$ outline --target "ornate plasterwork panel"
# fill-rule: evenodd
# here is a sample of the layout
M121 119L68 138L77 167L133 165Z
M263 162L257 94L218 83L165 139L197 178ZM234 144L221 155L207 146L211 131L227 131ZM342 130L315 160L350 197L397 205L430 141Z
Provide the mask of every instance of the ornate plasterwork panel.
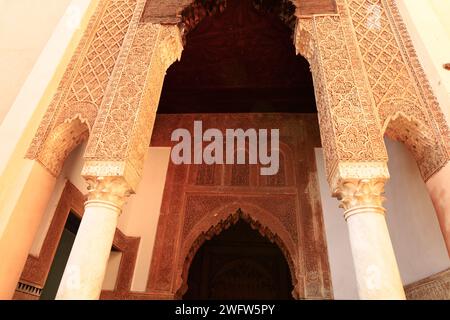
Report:
M371 98L370 89L364 75L364 68L356 50L356 43L352 35L352 31L346 19L337 15L305 17L299 19L295 38L297 50L307 58L310 62L313 75L321 132L327 167L328 178L332 188L336 188L339 180L362 176L371 177L372 173L379 177L388 177L386 165L387 156L375 107ZM366 167L375 167L380 169L368 171Z
M133 190L136 186L141 174L145 155L149 144L166 70L175 60L180 58L182 47L181 35L177 26L166 26L147 23L138 23L128 34L122 54L124 60L120 59L111 80L100 114L92 131L92 135L85 154L86 163L83 172L83 176L123 176Z
M419 63L410 39L393 0L338 0L341 15L350 15L355 34L375 103L377 107L383 131L389 136L404 143L408 147L415 157L422 175L426 180L449 161L449 135L448 128L442 113Z
M119 0L113 1L101 0L94 14L91 18L87 28L66 70L54 96L41 123L27 155L31 159L52 158L51 164L46 160L41 160L45 167L56 176L60 172L55 168L60 168L69 149L59 154L58 150L46 149L46 142L53 133L61 125L65 126L74 119L78 119L90 129L94 123L110 77L115 65L136 6L137 0ZM80 141L87 137L83 130L83 137L67 137L67 139L75 139Z

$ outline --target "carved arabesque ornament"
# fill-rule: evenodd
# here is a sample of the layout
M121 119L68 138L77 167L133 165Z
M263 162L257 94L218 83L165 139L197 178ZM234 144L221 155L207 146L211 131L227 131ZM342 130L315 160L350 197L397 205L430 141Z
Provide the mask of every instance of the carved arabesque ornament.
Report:
M93 128L91 137L85 155L86 162L83 171L83 176L93 176L101 174L103 176L122 176L134 191L142 173L144 160L150 140L165 74L168 67L181 56L182 48L181 34L177 26L166 26L149 23L139 23L129 30L121 56L125 59L120 59L112 77L105 99L102 105L101 112Z
M413 154L419 167L422 177L426 181L450 160L450 136L448 126L418 59L412 43L394 0L337 0L338 5L342 14L348 15L351 20L358 45L365 67L367 76L382 126L382 132L388 136L405 144Z
M348 178L388 178L387 155L383 140L384 133L405 143L413 153L425 180L449 161L449 130L416 56L410 39L393 0L336 0L337 13L303 16L299 17L294 37L297 50L309 60L314 80L322 139L326 159L328 179L333 189ZM31 159L38 159L52 174L57 175L70 148L64 150L48 148L48 140L58 140L64 130L57 128L77 118L89 129L90 139L86 153L85 176L123 176L133 190L139 181L166 70L171 63L180 58L182 47L182 34L176 25L181 21L181 16L168 18L173 24L157 24L158 14L153 14L150 20L145 18L145 7L154 8L145 0L101 0L54 96L27 155ZM367 23L373 13L367 8L377 4L381 10L380 27ZM85 130L72 140L78 143L87 137ZM183 1L184 8L191 2Z
M50 104L43 118L26 156L30 159L38 159L54 176L58 175L66 156L75 146L63 150L60 146L56 148L48 148L52 141L56 139L75 140L79 143L87 138L88 132L94 123L110 77L114 67L137 2L137 0L120 0L114 1L100 0L95 12L90 19L86 30L78 45L76 50L69 63ZM87 132L83 131L76 137L71 134L71 130L67 130L67 124L74 119L78 119L86 125ZM75 124L73 129L77 129Z
M225 219L221 219L217 224L212 226L207 230L200 233L190 246L189 251L186 255L182 268L182 274L179 275L178 282L178 288L176 294L177 297L182 297L188 289L187 284L189 268L197 252L206 241L211 239L239 221L241 219L249 224L253 229L258 231L262 236L277 244L285 257L289 267L294 288L292 293L293 297L297 299L301 296L300 289L303 284L298 283L300 278L297 258L289 249L279 236L259 221L240 209L235 212L228 215Z
M326 161L328 180L333 189L337 188L343 179L363 177L372 178L389 178L386 164L387 160L387 155L382 137L380 125L375 106L372 101L369 87L363 76L364 68L355 50L356 44L343 18L338 15L302 17L298 20L295 39L297 51L307 58L311 65L314 83L322 141Z
M313 75L323 146L325 154L329 181L333 189L345 178L339 171L342 166L351 167L354 159L361 164L351 169L360 177L364 176L362 163L367 163L366 169L375 162L381 177L388 177L386 163L387 157L386 152L380 143L381 137L385 134L394 139L403 142L413 154L425 181L446 164L449 160L449 130L437 101L433 94L423 71L419 63L410 39L394 1L390 0L337 0L338 15L315 15L299 17L295 33L295 43L298 53L302 54L310 62ZM357 90L361 100L351 99L341 93L350 90ZM374 20L374 8L379 8L379 21ZM366 178L375 178L373 169L369 169ZM340 30L341 35L336 35L336 30ZM357 152L352 152L352 145Z

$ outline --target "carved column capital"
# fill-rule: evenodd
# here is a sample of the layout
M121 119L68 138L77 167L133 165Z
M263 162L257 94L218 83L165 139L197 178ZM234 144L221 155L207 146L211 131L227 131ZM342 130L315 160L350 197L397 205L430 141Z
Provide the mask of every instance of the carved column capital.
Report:
M386 213L383 207L383 203L385 199L383 195L384 193L384 187L386 180L385 178L378 178L366 179L362 179L350 179L342 180L334 192L334 196L341 202L340 207L345 210L344 217L346 220L351 216L355 214L367 212L373 212L382 214Z
M89 177L84 177L88 184L88 199L86 203L86 207L94 203L98 204L99 202L105 205L113 206L120 211L122 210L123 206L128 198L132 192L132 190L126 181L121 177L107 177L87 176Z

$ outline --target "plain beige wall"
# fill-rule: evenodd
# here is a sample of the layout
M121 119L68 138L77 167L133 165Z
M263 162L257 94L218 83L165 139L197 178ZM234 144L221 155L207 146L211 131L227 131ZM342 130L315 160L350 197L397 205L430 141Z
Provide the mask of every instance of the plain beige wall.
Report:
M0 123L2 122L6 114L13 103L22 86L50 37L57 24L64 14L71 0L0 0L0 90L1 94L0 105Z

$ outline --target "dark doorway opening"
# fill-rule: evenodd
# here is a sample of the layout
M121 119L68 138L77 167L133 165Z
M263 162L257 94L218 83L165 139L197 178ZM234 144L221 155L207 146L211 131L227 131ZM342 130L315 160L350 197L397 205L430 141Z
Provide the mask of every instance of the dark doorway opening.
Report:
M204 300L210 299L225 300L241 300L264 299L276 300L293 299L292 294L293 287L289 267L282 252L278 246L264 237L257 231L252 229L250 225L240 219L237 223L205 243L198 251L192 262L189 272L188 281L188 290L182 298L186 300L193 300L197 299Z
M54 300L56 296L70 253L81 221L74 213L70 212L67 219L52 264L44 287L39 300Z

